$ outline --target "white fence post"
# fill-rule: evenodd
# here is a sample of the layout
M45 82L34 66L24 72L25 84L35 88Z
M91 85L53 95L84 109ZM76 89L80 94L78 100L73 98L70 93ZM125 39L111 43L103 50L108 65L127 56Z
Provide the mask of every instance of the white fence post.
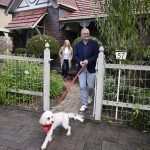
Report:
M105 67L104 52L104 48L101 46L99 49L100 52L98 56L96 70L96 82L95 89L96 87L95 94L95 105L94 103L95 109L95 120L101 120L102 103L103 98L103 94L104 80Z
M118 75L118 79L117 92L117 104L119 102L119 98L120 86L120 79L121 73L121 69L119 69ZM116 106L115 118L117 121L118 115L118 107ZM121 59L119 62L119 65L121 65Z
M46 111L50 109L50 59L51 61L50 57L50 53L49 44L47 43L45 44L44 57L44 68L43 83L43 110Z

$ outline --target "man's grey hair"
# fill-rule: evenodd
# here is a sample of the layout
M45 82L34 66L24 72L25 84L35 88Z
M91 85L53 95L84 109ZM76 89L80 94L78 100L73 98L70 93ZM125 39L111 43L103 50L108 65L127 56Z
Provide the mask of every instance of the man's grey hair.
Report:
M81 35L84 30L88 30L89 32L89 29L85 27L83 29L82 27L81 33Z

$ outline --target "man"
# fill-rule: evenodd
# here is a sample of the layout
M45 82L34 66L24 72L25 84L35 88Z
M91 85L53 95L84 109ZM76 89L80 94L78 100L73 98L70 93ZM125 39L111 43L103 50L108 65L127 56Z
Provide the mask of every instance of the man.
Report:
M80 42L79 41L75 47L74 54L74 58L78 68L79 71L81 67L84 66L83 70L82 71L79 76L79 80L81 96L81 101L82 107L81 105L80 111L85 111L85 110L87 107L88 103L89 103L93 102L91 101L94 97L94 91L95 73L95 69L97 57L98 57L99 49L98 43L95 41L90 39L90 33L89 29L85 28L84 27L81 31L81 35L82 39ZM89 90L87 94L87 84L88 86L88 90Z

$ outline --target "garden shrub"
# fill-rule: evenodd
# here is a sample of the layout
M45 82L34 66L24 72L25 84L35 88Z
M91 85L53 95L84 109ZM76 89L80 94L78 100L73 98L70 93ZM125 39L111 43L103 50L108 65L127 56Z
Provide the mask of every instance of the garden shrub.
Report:
M150 111L142 110L137 109L139 108L134 108L129 114L128 112L128 116L130 116L131 120L130 118L129 125L136 129L141 131L150 132Z
M130 118L129 123L131 126L138 130L143 131L145 130L146 131L150 132L150 111L145 110L141 110L138 108L138 104L147 105L149 105L150 99L149 94L150 96L150 89L146 88L134 88L134 90L133 87L132 87L130 88L131 92L130 90L130 95L132 95L132 97L133 98L129 99L129 103L134 103L136 106L136 108L133 108L131 112L128 112L128 117Z
M111 76L107 76L105 80L105 82L104 86L105 84L104 89L104 99L107 100L111 99L112 101L116 101L117 97L117 96L116 92L117 94L117 88L115 79Z
M10 61L6 61L0 64L1 69L0 80L0 104L15 104L18 102L29 102L27 101L32 100L33 96L23 94L19 94L8 92L8 89L18 89L34 91L42 92L43 90L43 65L35 62L30 63L25 61L12 61L8 60ZM50 88L51 97L52 99L56 99L60 94L62 94L64 87L63 81L59 75L55 74L51 74L51 90Z
M50 94L52 99L55 99L63 93L64 88L64 84L61 76L56 74L51 74L51 89Z
M34 36L30 39L28 41L26 46L27 50L27 54L31 55L35 55L37 57L43 57L45 46L46 43L49 43L50 48L51 58L54 58L58 56L59 48L59 44L58 42L54 37L46 35L37 35L35 36Z
M15 50L15 54L27 54L27 49L25 48L16 48Z

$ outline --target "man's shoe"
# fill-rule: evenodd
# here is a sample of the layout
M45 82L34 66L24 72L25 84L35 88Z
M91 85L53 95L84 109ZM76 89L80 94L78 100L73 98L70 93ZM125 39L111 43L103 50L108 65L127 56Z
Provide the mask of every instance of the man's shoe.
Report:
M65 83L67 80L65 77L64 79Z
M86 105L82 105L80 109L81 112L84 112L87 107Z

